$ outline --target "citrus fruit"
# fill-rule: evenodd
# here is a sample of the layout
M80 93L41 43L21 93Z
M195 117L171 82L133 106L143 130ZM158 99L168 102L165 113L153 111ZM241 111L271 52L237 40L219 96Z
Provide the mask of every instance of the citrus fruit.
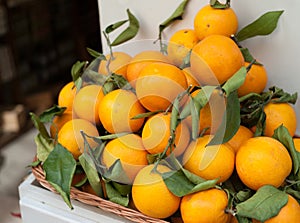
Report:
M293 138L294 145L296 150L299 152L300 152L300 138Z
M142 141L145 148L149 153L153 154L162 153L168 145L170 139L171 129L170 130L171 114L169 113L165 114L163 113L159 113L149 118L147 121L146 121L142 131ZM184 122L180 122L176 128L175 133L175 140L174 138L175 149L173 145L168 150L166 154L168 155L171 153L171 149L175 156L181 155L187 147L189 143L190 139L190 132L188 128Z
M119 75L121 75L125 78L126 78L127 68L128 64L130 61L132 57L128 54L124 52L115 51L117 52L113 52L113 57L111 60L111 55L109 54L106 55L106 60L102 60L99 65L98 72L101 74L107 75L108 74L111 72L111 73L115 73ZM107 63L109 62L109 64L107 67Z
M207 6L202 7L196 14L194 18L194 29L197 36L199 40L201 40L210 35L216 34L223 35L229 37L231 36L229 35L235 34L238 28L238 19L233 9L231 8L222 9L218 9L214 8L209 5L205 5Z
M238 71L244 64L244 59L242 54L238 46L233 40L228 37L220 35L210 35L198 43L193 47L190 59L191 70L194 76L199 82L201 84L215 85L222 84L226 81Z
M194 30L190 29L180 29L182 30L178 30L170 37L167 49L168 56L174 65L181 67L183 64L185 59L195 44L199 41Z
M131 184L139 170L143 168L144 166L148 164L147 157L147 152L142 144L142 140L140 136L135 134L129 134L114 139L110 141L106 144L102 154L102 160L103 164L107 166L108 168L112 166L115 162L115 161L119 159L122 165L122 167L125 172L130 180ZM118 182L118 179L111 179ZM129 183L127 182L119 182L122 183Z
M264 136L249 138L239 149L236 155L236 168L238 175L243 183L250 188L254 190L258 190L262 186L267 185L272 185L275 187L279 187L284 181L286 177L290 174L292 167L292 161L290 156L287 150L280 142L273 138Z
M110 92L103 97L99 104L98 109L99 117L101 122L103 126L109 133L132 132L137 132L142 126L144 122L144 118L136 119L132 118L137 115L145 112L144 108L139 102L136 96L133 92L126 90L121 89L117 89Z
M247 140L253 137L254 134L253 133L251 130L244 126L240 125L240 126L237 132L236 133L227 143L234 149L235 153L237 152L242 144L243 143Z
M74 84L74 82L70 82L68 83L62 87L63 88L59 91L58 98L58 105L61 107L66 107L67 110L72 111L73 105L73 101L76 94L76 88Z
M61 128L65 123L73 118L72 112L69 110L65 110L61 115L57 115L54 117L52 122L50 126L50 134L52 138L54 138L56 137L58 133Z
M93 123L98 124L100 123L98 112L98 107L100 102L104 96L101 86L92 84L94 85L88 85L80 89L78 93L76 95L74 99L74 101L73 108L75 113L79 118L87 120Z
M74 155L73 156L76 160L83 153L84 149L84 139L81 133L81 131L88 135L89 136L99 136L97 129L92 123L86 120L82 119L72 119L64 124L58 133L58 142ZM94 140L88 137L87 136L87 141L91 148L95 147L97 144Z
M180 69L173 65L165 63L159 62L155 62L148 65L142 69L138 78L136 81L136 93L139 100L144 107L150 111L166 110L174 100L178 94L184 91L187 87L187 82L184 73Z
M264 134L265 135L270 137L274 134L274 130L280 126L281 125L285 126L288 130L291 136L294 136L296 130L297 124L297 119L295 111L293 107L288 103L269 103L264 107L264 111L266 115Z
M139 171L133 183L132 190L132 196L135 207L142 213L148 216L161 219L169 217L177 211L179 207L181 199L171 193L163 181L162 176L158 173L153 171L154 165L152 164L145 167ZM157 165L157 171L161 173L171 171L168 167L161 165Z
M181 70L184 72L187 82L187 85L190 86L194 87L196 86L200 86L200 83L196 80L191 71L191 68L189 67L187 67Z
M238 92L239 97L246 95L250 93L255 93L260 94L265 88L267 84L268 77L267 72L264 66L263 65L253 64L250 69L247 73L245 80L242 86L239 87ZM245 63L246 68L249 64L249 62L245 62Z
M183 196L180 206L180 210L182 218L184 223L229 223L232 215L227 214L225 211L227 207L228 203L228 197L226 193L222 190L217 189L213 188L213 189L204 190L191 194Z
M300 216L300 206L296 199L290 195L288 195L288 200L287 204L283 207L281 209L279 213L275 216L265 221L264 223L295 223L299 222ZM259 222L255 220L254 220L253 222Z
M136 79L137 79L141 70L147 65L153 62L159 62L170 63L170 61L168 57L160 52L161 51L153 50L146 50L148 51L143 51L135 55L130 61L127 67L127 74L126 76L129 83L135 88L136 83Z
M182 160L184 168L197 175L205 179L210 180L218 178L218 183L226 181L231 175L234 169L235 155L233 149L227 144L207 146L212 137L211 135L206 135L202 137L200 137L195 141L191 142L186 150L183 155L183 160Z

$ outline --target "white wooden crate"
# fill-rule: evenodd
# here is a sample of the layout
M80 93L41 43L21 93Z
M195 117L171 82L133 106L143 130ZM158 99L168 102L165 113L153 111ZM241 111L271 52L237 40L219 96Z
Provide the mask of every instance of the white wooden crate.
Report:
M70 209L63 200L60 195L56 194L45 189L40 187L32 173L19 186L19 191L20 201L19 201L22 218L23 223L33 223L37 222L50 223L92 223L127 223L132 222L123 218L114 214L103 211L101 209L84 204L77 201L72 200L73 210Z

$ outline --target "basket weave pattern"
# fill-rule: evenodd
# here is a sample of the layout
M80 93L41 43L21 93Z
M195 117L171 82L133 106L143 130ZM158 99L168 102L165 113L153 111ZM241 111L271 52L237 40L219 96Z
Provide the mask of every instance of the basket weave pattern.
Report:
M84 192L74 187L71 187L70 195L71 199L79 201L85 204L97 207L107 212L109 212L125 218L133 222L142 223L169 223L166 221L149 217L135 210L125 207L104 199L95 195ZM57 193L56 191L49 183L45 178L45 174L43 169L41 165L32 168L32 172L38 182L45 188L53 192Z

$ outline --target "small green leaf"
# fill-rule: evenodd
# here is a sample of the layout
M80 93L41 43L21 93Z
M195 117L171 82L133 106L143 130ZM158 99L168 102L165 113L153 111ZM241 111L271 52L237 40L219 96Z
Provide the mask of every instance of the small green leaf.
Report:
M271 101L274 103L288 103L295 104L297 100L297 96L298 96L297 92L290 94L286 92L282 89L275 86L273 86L269 88L269 92L266 92L266 94L271 94Z
M39 132L43 138L49 141L51 141L51 138L43 122L41 122L40 117L35 114L31 112L29 114L33 123L35 127Z
M103 193L99 176L94 162L93 161L93 160L88 153L84 153L79 157L79 161L86 174L86 175L91 186L98 196L103 197Z
M37 156L40 161L45 161L47 158L49 154L50 154L54 147L54 142L46 139L39 133L40 134L37 134L34 140L36 144L37 148Z
M199 130L200 114L200 109L199 111L195 105L196 102L195 102L193 97L190 96L190 101L193 103L189 103L190 110L192 123L192 138L193 140L197 139L197 138L199 134Z
M244 82L246 77L247 71L245 66L242 66L232 77L228 79L222 87L222 88L228 96L229 95L233 92L237 90Z
M288 150L291 156L293 165L293 173L296 174L299 172L300 160L300 156L297 154L300 154L295 148L292 136L290 135L288 130L285 126L281 125L276 129L275 129L274 133L272 137L276 139L282 143Z
M45 161L43 165L47 181L59 192L66 203L70 208L73 208L70 199L70 189L72 180L75 172L76 166L76 162L71 153L58 143L54 148Z
M83 61L83 62L78 61L72 66L71 71L72 79L77 90L78 92L79 90L82 86L82 79L81 77L85 69L85 66L86 68L88 62L87 61Z
M121 33L117 36L115 40L111 43L111 46L116 46L121 44L133 38L137 35L139 28L139 22L135 16L131 13L129 9L127 9L127 13L129 22L129 26Z
M111 182L105 182L106 193L109 200L113 202L121 205L127 207L129 203L129 196L122 196L120 192L114 188L113 183Z
M259 221L264 222L268 219L273 217L277 215L281 208L287 203L288 199L288 195L284 192L270 185L266 185L257 190L257 191L252 197L245 201L241 203L237 204L236 208L238 216L248 217L249 218L253 218Z
M230 0L227 0L225 4L224 2L224 4L220 2L217 0L210 0L210 6L216 9L225 9L230 7Z
M147 118L159 113L164 112L164 110L157 110L157 111L142 113L137 115L131 118L132 119L134 119Z
M41 122L46 123L48 123L52 121L54 117L54 116L63 114L66 109L66 107L62 107L55 105L54 106L44 111L39 117Z
M106 27L105 32L108 34L114 31L120 27L127 22L129 21L127 20L121 20L123 21L119 21Z
M282 10L280 11L273 11L265 13L256 20L239 31L236 35L237 40L240 42L249 38L260 35L266 35L270 34L274 31L277 26L277 25L279 18L284 11Z
M100 60L106 60L106 58L102 53L98 52L97 51L90 48L87 48L88 53L93 57L96 58L100 58Z
M117 159L103 174L103 176L105 179L113 181L124 184L130 184L131 182L129 178L123 168L120 159Z
M180 3L180 4L172 14L172 15L159 25L159 38L157 39L161 39L161 35L164 29L171 25L174 21L178 20L182 20L182 17L184 13L186 6L188 2L188 0L185 0Z
M242 48L244 47L240 48L241 53L242 52L245 62L249 62L250 63L256 59L251 55L251 54L248 48ZM254 64L261 65L262 65L262 64L256 61L255 60Z
M226 105L226 111L224 114L221 125L220 126L214 136L208 144L209 145L216 145L225 143L229 141L235 134L239 128L240 126L240 106L237 91L235 91L228 95Z

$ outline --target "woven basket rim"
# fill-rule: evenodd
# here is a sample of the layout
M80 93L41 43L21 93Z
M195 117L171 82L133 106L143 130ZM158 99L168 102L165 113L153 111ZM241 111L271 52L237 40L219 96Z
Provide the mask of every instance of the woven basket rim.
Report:
M133 222L142 223L170 223L167 221L150 217L143 214L133 209L128 208L110 201L89 193L81 191L75 187L71 187L70 194L70 198L78 201L84 204L96 207L106 212L112 213L125 218ZM57 193L53 186L51 186L49 182L45 179L45 174L43 168L41 164L32 167L32 172L36 179L42 187L46 188L52 192Z

